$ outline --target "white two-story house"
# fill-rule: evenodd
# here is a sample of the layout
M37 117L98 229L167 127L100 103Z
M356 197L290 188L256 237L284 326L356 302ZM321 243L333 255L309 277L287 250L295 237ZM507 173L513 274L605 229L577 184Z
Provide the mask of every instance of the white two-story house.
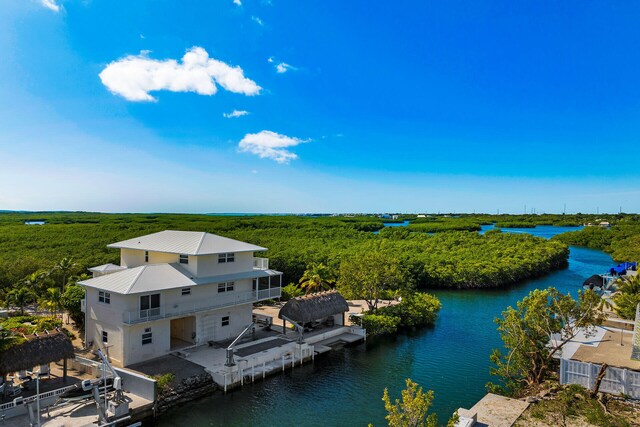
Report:
M238 335L252 320L253 302L281 297L282 273L268 268L268 259L254 257L254 252L265 251L266 248L204 232L164 231L107 245L121 250L120 266L109 264L91 268L94 278L79 282L85 289L83 308L85 315L85 342L88 347L103 349L115 365L126 366L164 355L179 348L230 339Z

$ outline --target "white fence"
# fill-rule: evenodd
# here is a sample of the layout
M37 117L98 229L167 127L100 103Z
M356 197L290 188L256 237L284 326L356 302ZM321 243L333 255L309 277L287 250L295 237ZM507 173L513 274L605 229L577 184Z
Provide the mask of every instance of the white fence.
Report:
M17 397L11 402L0 405L0 417L3 419L26 414L27 412L27 405L34 403L38 397L34 395L26 398ZM73 385L64 387L40 394L41 409L54 404L58 396L69 390L70 390L76 387Z
M612 367L608 367L600 386L600 391L613 394L618 394L622 393L630 396L635 399L640 399L640 372L626 369ZM585 388L592 389L600 369L600 365L590 363L571 360L561 359L560 364L560 384L578 384L584 386Z

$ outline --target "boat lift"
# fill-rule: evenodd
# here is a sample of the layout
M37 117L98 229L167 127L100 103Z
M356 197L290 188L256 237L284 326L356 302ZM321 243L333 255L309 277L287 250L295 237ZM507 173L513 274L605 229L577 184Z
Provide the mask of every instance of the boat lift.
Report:
M129 404L124 398L122 387L122 379L115 370L101 350L97 349L97 354L102 359L103 365L102 379L98 382L94 382L90 383L92 390L93 397L96 403L99 418L101 426L111 425L120 420L124 420L129 418ZM106 375L105 368L108 368L113 377L113 387L115 391L115 398L111 400L107 400L106 379ZM100 395L100 383L103 383L105 388L104 393L104 403ZM111 418L118 418L120 419L110 421ZM83 383L83 388L86 386Z
M233 354L233 347L247 332L251 331L252 334L255 333L255 322L253 322L247 326L236 338L226 349L226 361L225 366L230 367L235 365Z
M304 327L299 324L293 320L287 317L288 316L281 315L281 318L293 324L295 328L298 333L299 334L297 343L300 344L304 343L303 332L304 334Z

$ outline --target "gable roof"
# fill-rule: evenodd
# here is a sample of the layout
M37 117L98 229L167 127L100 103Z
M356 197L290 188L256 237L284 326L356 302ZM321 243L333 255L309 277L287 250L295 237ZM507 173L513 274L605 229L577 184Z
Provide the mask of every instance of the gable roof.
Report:
M110 248L146 250L150 251L191 255L200 255L215 254L231 252L246 252L263 251L267 250L266 248L205 232L183 231L166 230L160 232L138 237L107 245Z
M315 293L291 299L279 311L278 316L281 320L284 316L300 324L304 324L316 320L322 319L329 316L343 313L349 310L348 304L344 298L338 291L330 291Z
M178 264L150 264L132 268L78 282L80 285L120 294L133 294L217 283L278 275L283 273L273 270L260 270L256 269L238 273L206 277L195 277L187 270Z

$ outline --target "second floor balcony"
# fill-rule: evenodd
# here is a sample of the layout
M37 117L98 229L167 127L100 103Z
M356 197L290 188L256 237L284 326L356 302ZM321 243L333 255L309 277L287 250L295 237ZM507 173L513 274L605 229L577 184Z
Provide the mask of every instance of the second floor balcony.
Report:
M253 268L255 269L264 270L268 270L269 268L269 259L267 258L254 257L253 260Z
M130 325L162 319L179 317L195 313L200 312L261 301L281 297L281 287L277 286L244 292L231 292L226 295L215 295L204 300L181 303L167 304L161 304L159 307L123 312L123 323Z

